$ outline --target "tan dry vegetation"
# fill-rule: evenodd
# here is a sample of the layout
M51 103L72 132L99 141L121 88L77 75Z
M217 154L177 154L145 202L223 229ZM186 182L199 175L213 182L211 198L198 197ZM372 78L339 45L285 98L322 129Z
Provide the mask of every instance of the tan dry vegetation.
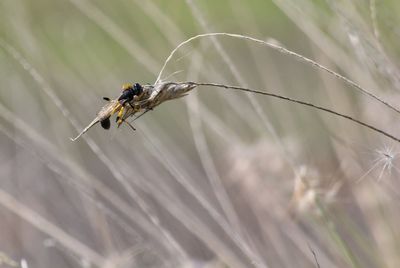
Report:
M347 115L397 136L399 73L398 69L399 3L393 0L365 1L256 0L252 1L105 1L74 0L66 1L4 1L0 2L0 265L31 267L308 267L399 267L399 193L398 143L381 134L347 120L296 104L254 94L201 86L184 98L164 103L135 122L136 132L124 126L107 131L94 127L75 144L68 140L92 120L102 104L101 96L117 97L121 84L128 82L152 83L160 78L176 81L192 81L229 85L260 90L315 104ZM255 37L258 41L228 36L224 34L195 38L181 47L164 68L162 63L177 45L191 37L210 32L232 33Z

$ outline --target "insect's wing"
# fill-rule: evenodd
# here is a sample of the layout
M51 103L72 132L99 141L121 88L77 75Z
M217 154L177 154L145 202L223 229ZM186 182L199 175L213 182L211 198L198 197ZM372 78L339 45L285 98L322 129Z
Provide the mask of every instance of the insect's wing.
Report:
M72 140L70 141L75 141L79 138L85 133L92 127L98 123L99 122L99 118L97 116L89 125L78 134L79 135L74 138L69 138Z
M91 128L99 122L101 122L102 127L106 129L110 128L110 123L106 121L108 120L111 115L121 107L119 102L116 100L111 100L98 112L97 116L86 128L81 131L77 137L73 138L71 138L72 141L76 141L79 138Z

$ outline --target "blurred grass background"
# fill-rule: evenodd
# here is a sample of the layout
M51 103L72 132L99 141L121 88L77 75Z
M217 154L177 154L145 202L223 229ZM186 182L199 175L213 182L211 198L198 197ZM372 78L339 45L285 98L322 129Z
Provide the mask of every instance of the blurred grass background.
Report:
M164 61L172 49L189 37L205 32L226 32L239 33L278 44L312 59L344 75L397 107L399 100L399 2L394 0L362 0L342 1L320 0L142 1L134 0L98 1L2 0L0 4L0 250L0 267L319 267L400 267L399 195L398 145L375 133L343 120L300 106L258 96L251 101L246 94L210 88L198 88L183 99L163 104L133 123L138 130L134 133L128 127L106 131L97 126L75 144L68 140L91 121L103 103L102 96L117 97L124 82L153 83ZM278 52L243 40L219 37L197 40L182 48L164 73L166 80L212 82L251 87L308 101L354 116L396 135L399 131L396 113L325 73Z

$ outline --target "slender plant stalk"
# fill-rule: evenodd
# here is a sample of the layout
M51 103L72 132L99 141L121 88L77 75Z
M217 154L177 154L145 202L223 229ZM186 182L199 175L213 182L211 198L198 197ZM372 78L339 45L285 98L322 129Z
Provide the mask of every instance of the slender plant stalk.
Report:
M204 34L200 34L192 37L182 42L173 50L171 52L164 63L155 82L156 85L160 81L164 71L167 65L178 50L183 46L197 39L208 37L217 36L221 36L242 39L251 41L271 48L283 54L291 56L307 64L324 71L328 73L338 79L342 81L366 95L374 99L399 114L400 114L400 110L371 92L365 89L360 85L348 78L330 69L315 61L297 53L287 49L281 46L258 39L251 37L243 35L230 33L208 33Z
M369 3L370 11L370 15L372 22L374 35L377 40L379 41L380 39L380 34L377 19L376 1L377 0L370 0Z
M308 244L309 250L310 250L312 254L317 268L321 268L317 257L316 253L312 247Z
M7 192L0 188L0 205L14 213L18 216L38 229L48 236L52 237L58 241L64 246L79 256L88 259L90 262L99 267L104 267L106 260L102 255L82 242L76 238L70 235L52 222L43 217L39 214L34 211L21 202L16 199L11 195Z
M158 216L148 204L141 196L138 191L134 188L116 166L112 160L106 155L98 144L88 137L84 137L85 140L91 149L110 171L115 179L125 188L127 192L135 202L149 218L154 225L159 229L161 233L168 241L177 254L184 259L186 259L186 254L170 232L160 224L160 220ZM76 119L72 116L70 111L43 77L15 48L0 38L0 46L20 64L40 87L56 105L57 107L62 113L71 123L75 129L79 130L81 128Z
M250 92L256 94L272 97L299 104L329 113L339 117L344 118L353 122L359 125L363 126L383 135L399 143L400 143L400 138L396 137L395 136L384 131L376 127L357 119L345 114L337 112L328 108L327 108L307 102L268 92L247 88L236 86L231 86L222 84L212 83L185 82L188 83L192 83L198 86L208 86L212 87L229 89L247 92Z
M321 202L317 198L317 206L322 215L323 220L324 220L328 230L328 232L334 242L337 243L340 249L344 255L351 266L353 268L359 268L361 267L356 257L351 249L338 232L335 224L331 219L328 212L325 209Z

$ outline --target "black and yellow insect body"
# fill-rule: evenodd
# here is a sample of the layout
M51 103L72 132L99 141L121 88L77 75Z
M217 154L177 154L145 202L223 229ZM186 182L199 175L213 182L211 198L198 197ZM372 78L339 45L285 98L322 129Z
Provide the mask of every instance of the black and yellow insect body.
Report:
M142 112L137 118L164 102L170 100L176 99L185 96L190 90L194 89L197 85L191 82L184 82L180 83L170 82L159 82L154 85L142 85L138 83L132 84L124 84L122 87L122 94L116 99L111 99L106 97L102 98L107 101L107 104L101 108L96 117L87 127L82 130L77 137L71 140L75 141L95 125L100 122L101 126L105 129L109 129L111 126L110 117L117 113L116 120L118 127L123 123L125 123L134 129L132 125L126 120L129 118L140 112Z
M118 99L119 102L120 100L121 105L124 105L127 101L128 103L131 102L133 99L134 101L135 96L140 97L140 96L143 92L143 87L138 83L133 84L135 85L129 84L124 84L122 88L123 89L123 93L121 95Z
M143 95L143 87L138 83L133 84L135 85L129 84L124 84L122 87L123 92L122 93L118 100L121 106L118 113L116 120L117 121L119 127L122 123L123 121L123 115L125 111L126 110L125 105L129 105L133 110L138 110L139 108L135 106L134 102L138 100L139 100L140 96Z

